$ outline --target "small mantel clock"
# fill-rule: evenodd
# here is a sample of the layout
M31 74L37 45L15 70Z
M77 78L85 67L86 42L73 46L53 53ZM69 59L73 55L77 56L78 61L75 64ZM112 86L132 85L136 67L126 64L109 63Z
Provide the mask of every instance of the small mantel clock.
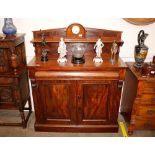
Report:
M71 38L85 38L86 36L86 31L84 27L80 24L79 23L75 23L70 25L69 25L66 31L66 37Z

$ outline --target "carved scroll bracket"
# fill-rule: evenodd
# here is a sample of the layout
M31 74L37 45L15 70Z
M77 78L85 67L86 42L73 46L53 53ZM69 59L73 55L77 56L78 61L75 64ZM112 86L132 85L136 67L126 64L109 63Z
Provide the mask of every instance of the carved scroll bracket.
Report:
M32 88L37 88L38 86L35 79L31 79L31 84Z
M123 85L123 80L119 80L118 83L118 88L121 89L122 89Z

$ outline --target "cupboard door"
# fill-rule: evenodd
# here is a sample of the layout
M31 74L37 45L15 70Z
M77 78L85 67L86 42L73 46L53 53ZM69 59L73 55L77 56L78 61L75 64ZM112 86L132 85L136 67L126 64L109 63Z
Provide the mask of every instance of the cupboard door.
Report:
M119 102L117 94L117 81L98 81L94 80L96 81L83 81L79 82L77 98L78 106L78 122L79 124L88 125L96 125L111 124L115 124L117 121L118 108Z
M56 124L75 124L76 114L75 106L76 102L76 92L74 84L74 82L70 81L56 80L46 81L48 80L44 81L38 81L38 99L40 103L39 106L41 106L39 109L41 114L43 117L41 118L43 122L47 123Z

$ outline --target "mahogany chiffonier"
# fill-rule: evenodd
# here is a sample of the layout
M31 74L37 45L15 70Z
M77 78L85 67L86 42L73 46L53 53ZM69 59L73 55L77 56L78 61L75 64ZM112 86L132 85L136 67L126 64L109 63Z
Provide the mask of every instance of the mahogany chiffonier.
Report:
M128 131L129 135L133 134L133 131L136 130L140 130L145 129L154 130L155 128L155 76L142 76L142 71L141 69L137 69L132 65L135 63L130 63L132 62L128 63L127 62L128 68L124 84L123 92L122 96L121 109L120 108L121 112L122 113L129 123Z
M7 36L7 37L2 34L0 34L0 84L0 112L3 110L18 110L21 117L21 122L14 122L10 123L6 122L0 118L0 125L13 125L22 126L24 129L27 125L27 122L31 113L31 104L29 90L28 77L28 73L26 61L25 50L24 38L24 34L17 34L13 36ZM26 118L24 110L29 111ZM29 106L26 105L27 101Z
M70 132L118 132L118 122L117 122L121 91L125 76L126 66L119 56L119 49L122 44L121 35L122 32L118 31L113 31L101 29L89 28L84 27L80 24L74 23L65 28L50 29L48 30L33 31L33 38L32 42L35 49L35 57L28 63L29 75L31 82L34 102L36 122L35 123L35 131L47 131ZM101 38L104 44L104 48L102 50L103 63L94 63L92 59L96 56L94 46L99 37ZM60 38L64 39L67 49L67 62L63 63L58 63L57 60L59 58L58 49ZM72 53L77 51L79 46L79 48L84 50L84 58L85 62L82 64L74 64L73 61ZM116 62L112 65L110 61L111 46L115 39L119 47L116 56Z

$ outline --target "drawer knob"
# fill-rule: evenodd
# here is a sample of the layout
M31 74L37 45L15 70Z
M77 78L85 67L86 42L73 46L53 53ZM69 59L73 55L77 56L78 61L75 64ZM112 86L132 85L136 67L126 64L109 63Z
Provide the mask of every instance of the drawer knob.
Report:
M151 122L147 122L145 123L144 124L144 128L148 128L152 127L152 123Z
M79 102L81 100L81 96L78 95L77 98Z
M150 109L151 110L147 110L147 114L151 115L155 113L155 111Z
M153 99L152 97L152 102L155 102L155 96Z

